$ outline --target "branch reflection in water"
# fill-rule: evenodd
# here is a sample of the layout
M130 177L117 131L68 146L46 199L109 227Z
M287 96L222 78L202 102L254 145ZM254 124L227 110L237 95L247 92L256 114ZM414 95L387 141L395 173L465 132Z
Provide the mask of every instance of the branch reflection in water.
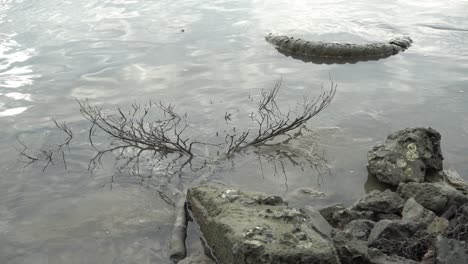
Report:
M134 103L125 109L118 106L115 111L109 111L99 106L91 104L88 100L78 101L81 113L90 125L86 135L88 143L96 153L89 161L88 169L91 173L102 165L103 158L108 156L114 159L114 166L116 173L110 176L109 182L103 185L112 189L113 183L130 181L154 187L164 201L174 206L182 198L188 186L208 180L213 177L213 170L227 161L235 166L236 155L257 155L263 175L262 158L272 165L274 177L283 177L286 193L288 189L288 178L285 163L302 169L313 168L318 172L317 184L324 180L322 176L328 170L325 158L317 153L312 144L294 143L303 136L304 131L311 131L306 128L306 122L329 106L336 92L336 84L330 79L330 89L322 88L318 96L312 97L309 92L304 95L302 100L292 111L289 105L286 111L282 109L276 99L282 84L282 79L278 80L272 90L262 90L254 108L257 113L245 114L250 124L246 129L241 125L243 120L234 116L224 117L227 128L215 135L225 135L205 142L194 139L196 134L187 120L187 115L176 112L174 105L150 102L143 104ZM20 160L28 165L43 162L43 173L49 165L56 165L57 158L62 161L65 169L67 169L65 149L70 153L70 142L74 139L72 129L64 122L60 123L54 120L56 128L67 137L55 147L33 150L18 137ZM250 94L249 101L254 101ZM251 148L255 153L249 152Z

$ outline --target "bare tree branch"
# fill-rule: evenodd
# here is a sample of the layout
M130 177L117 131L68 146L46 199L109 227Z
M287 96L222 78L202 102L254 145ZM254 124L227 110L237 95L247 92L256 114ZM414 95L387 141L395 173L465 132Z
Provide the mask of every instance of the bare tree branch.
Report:
M226 134L227 152L228 156L235 152L238 152L250 146L254 146L264 144L268 141L280 135L284 135L288 132L296 129L304 125L312 118L329 106L336 92L337 85L330 79L330 88L324 91L323 84L319 96L315 98L311 98L309 94L305 94L303 98L303 102L296 107L297 116L293 118L291 109L285 114L281 111L276 102L276 98L282 84L281 78L270 91L263 90L259 102L256 117L253 113L249 116L257 125L257 129L253 138L248 138L250 130L239 134L235 133L230 134Z

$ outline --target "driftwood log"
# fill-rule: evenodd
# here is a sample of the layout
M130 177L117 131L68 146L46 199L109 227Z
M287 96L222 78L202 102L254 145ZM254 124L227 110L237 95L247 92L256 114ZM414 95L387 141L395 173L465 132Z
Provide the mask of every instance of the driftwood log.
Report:
M265 37L267 42L273 44L280 53L307 62L332 64L333 63L355 63L360 61L377 60L391 56L405 50L411 45L412 39L406 36L392 38L387 42L380 42L364 44L337 43L331 42L317 42L304 40L286 36L270 34Z
M187 220L186 202L182 200L177 206L175 213L175 218L171 238L169 247L169 251L170 259L173 263L177 263L185 258L187 254L185 242L187 234L187 224L188 218Z

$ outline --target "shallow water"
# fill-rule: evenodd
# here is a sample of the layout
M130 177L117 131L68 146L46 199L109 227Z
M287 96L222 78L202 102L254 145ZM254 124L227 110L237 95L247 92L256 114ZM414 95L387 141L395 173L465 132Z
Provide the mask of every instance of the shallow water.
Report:
M143 184L123 170L116 170L110 157L92 176L86 169L93 152L87 141L88 123L82 118L75 100L89 98L92 103L110 108L148 100L173 102L181 112L187 112L195 134L204 139L214 138L215 133L235 124L239 127L249 127L248 115L253 107L249 97L258 98L261 89L272 87L280 76L284 83L277 100L283 106L294 105L309 87L316 94L322 83L327 87L329 76L340 86L332 105L309 123L312 133L294 146L311 146L330 169L320 172L309 165L294 166L289 159L276 156L272 150L249 150L246 154L207 170L184 174L183 181L190 182L192 177L203 174L210 178L252 190L259 190L288 197L293 204L343 202L350 204L373 185L367 181L366 152L373 146L382 142L389 133L408 126L430 126L441 132L445 166L456 170L467 179L468 173L468 103L468 36L467 1L383 2L368 1L177 1L97 0L75 1L0 0L0 124L2 131L0 142L0 253L0 263L167 263L167 239L172 219L172 208L160 198L155 188L160 182ZM337 41L361 43L386 40L396 35L409 35L414 41L413 45L403 53L377 61L335 65L305 63L279 54L263 37L270 32L319 41ZM51 146L64 137L54 129L52 119L68 122L75 132L73 147L67 157L67 171L59 161L42 172L42 164L25 167L18 161L16 136L36 148ZM309 188L326 193L326 199L297 194L297 188ZM225 112L233 113L232 124L225 124Z

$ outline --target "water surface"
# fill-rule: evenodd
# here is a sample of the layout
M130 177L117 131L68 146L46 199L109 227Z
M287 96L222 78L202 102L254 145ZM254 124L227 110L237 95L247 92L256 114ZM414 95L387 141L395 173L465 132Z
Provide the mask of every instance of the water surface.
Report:
M211 175L211 179L245 188L285 196L296 204L338 202L349 204L364 193L367 179L366 152L393 131L410 126L430 126L441 132L445 166L456 170L468 180L468 150L466 146L468 131L468 45L467 1L332 1L189 1L87 0L83 1L35 0L1 0L0 6L0 124L2 131L0 146L0 258L2 263L167 263L167 238L170 230L173 209L161 199L157 191L158 182L139 185L138 179L114 167L112 158L91 175L86 169L93 154L86 137L87 122L83 120L75 100L89 98L91 102L109 108L148 100L173 102L181 112L187 112L195 135L206 140L233 124L241 128L250 127L248 115L254 107L248 97L258 98L261 89L271 88L281 75L284 83L277 100L283 106L294 105L308 89L317 94L323 82L326 87L330 74L338 86L338 92L332 105L308 124L315 134L304 138L294 146L310 146L325 158L329 171L319 173L313 167L293 164L288 159L275 156L273 150L252 150L210 170L184 174L184 182L200 174ZM333 65L305 63L279 54L263 37L270 32L319 41L337 41L361 43L386 40L396 35L409 35L415 43L406 52L378 61ZM24 168L17 160L16 136L36 148L46 148L64 137L55 130L52 119L68 122L76 134L66 171L60 163L43 171L41 164ZM328 198L318 200L294 192L299 188L310 188L326 193ZM233 123L226 125L224 118L226 112L233 113Z

